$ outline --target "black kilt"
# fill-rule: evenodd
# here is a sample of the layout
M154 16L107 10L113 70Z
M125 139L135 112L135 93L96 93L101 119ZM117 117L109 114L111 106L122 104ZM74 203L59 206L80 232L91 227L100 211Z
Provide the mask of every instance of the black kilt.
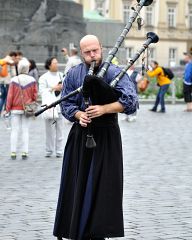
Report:
M92 121L92 130L97 146L93 150L85 148L87 129L82 127L77 123L74 123L68 137L65 149L62 171L60 189L53 235L59 237L63 237L69 239L78 239L96 237L111 238L124 236L122 201L123 193L123 172L122 149L120 130L118 125L117 114L109 114Z

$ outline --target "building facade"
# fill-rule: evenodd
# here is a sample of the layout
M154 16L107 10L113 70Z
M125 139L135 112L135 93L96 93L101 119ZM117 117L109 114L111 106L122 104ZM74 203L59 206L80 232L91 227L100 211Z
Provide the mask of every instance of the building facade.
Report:
M136 20L128 34L124 43L127 58L131 58L134 54L142 45L146 38L146 33L151 31L156 33L159 36L160 40L157 44L151 44L148 54L149 60L153 59L159 62L160 65L175 67L181 65L183 62L183 52L190 51L192 52L192 0L154 0L151 5L143 7L139 14L142 19L143 26L139 31ZM111 19L123 22L126 25L131 14L138 3L136 0L74 0L83 5L84 12L91 10L96 10L99 14L107 19ZM109 34L108 32L110 39L110 31Z

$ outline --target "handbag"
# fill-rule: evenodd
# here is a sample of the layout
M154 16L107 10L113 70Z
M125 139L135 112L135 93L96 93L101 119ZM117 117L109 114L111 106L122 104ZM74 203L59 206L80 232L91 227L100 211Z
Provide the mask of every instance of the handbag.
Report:
M149 80L145 77L140 81L139 81L137 85L140 92L144 92L147 88L149 84Z
M38 108L39 104L35 101L34 101L30 103L24 103L24 98L22 88L19 80L19 76L18 75L18 80L20 88L21 97L24 113L24 114L27 118L30 117L34 117L35 112L39 109Z
M34 117L35 112L38 110L38 106L39 106L37 102L33 101L35 102L27 103L29 104L24 104L24 115L27 117Z

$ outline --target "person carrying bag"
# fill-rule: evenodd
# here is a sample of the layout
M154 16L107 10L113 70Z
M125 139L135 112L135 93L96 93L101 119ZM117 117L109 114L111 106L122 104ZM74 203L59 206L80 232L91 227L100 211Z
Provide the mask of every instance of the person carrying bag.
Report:
M26 107L27 103L32 103L36 102L37 98L37 85L36 80L32 77L28 75L29 67L29 62L25 59L21 59L18 64L18 76L13 77L11 80L8 92L6 107L6 114L11 113L11 159L16 159L17 155L17 146L19 135L21 135L22 140L21 149L22 155L21 153L22 159L28 159L29 131L29 119L26 115Z

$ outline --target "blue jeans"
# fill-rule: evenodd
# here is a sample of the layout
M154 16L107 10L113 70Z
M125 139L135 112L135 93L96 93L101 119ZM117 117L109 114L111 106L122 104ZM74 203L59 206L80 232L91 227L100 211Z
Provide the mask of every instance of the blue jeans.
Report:
M9 85L7 84L0 84L0 114L3 109L3 107L6 102L6 101L8 90Z
M167 85L160 86L159 91L156 98L155 104L153 108L155 110L157 110L157 108L160 102L161 107L161 111L165 111L165 105L164 98L165 94L168 90L170 84L165 84Z

